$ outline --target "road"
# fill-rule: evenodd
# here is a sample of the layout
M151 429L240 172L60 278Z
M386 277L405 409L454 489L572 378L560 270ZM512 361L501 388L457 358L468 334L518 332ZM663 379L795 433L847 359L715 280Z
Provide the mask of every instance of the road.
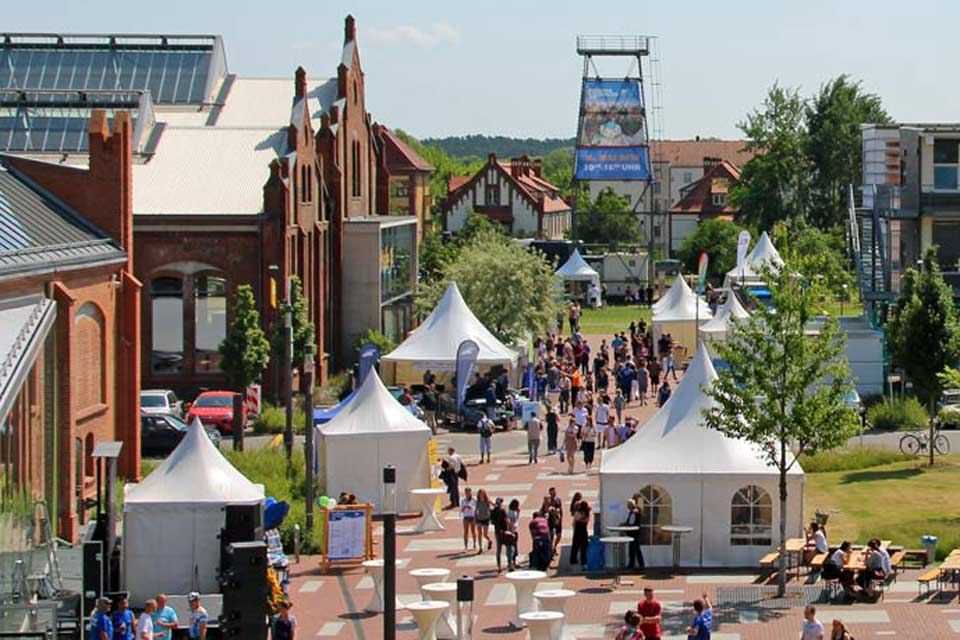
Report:
M900 439L908 432L895 431L897 432L876 431L868 432L863 435L862 441L865 446L874 446L898 450ZM950 451L960 453L960 431L956 430L950 430L941 432L950 442ZM848 441L848 446L858 446L861 441L861 437L857 436L852 438Z

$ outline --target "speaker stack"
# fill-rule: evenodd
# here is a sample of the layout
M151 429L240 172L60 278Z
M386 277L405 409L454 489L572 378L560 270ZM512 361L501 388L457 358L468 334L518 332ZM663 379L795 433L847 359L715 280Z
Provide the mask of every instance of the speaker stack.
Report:
M242 638L246 640L265 640L267 635L267 623L269 588L267 580L267 550L264 542L237 542L229 544L226 552L228 569L221 572L221 591L223 598L223 606L220 621L223 638Z

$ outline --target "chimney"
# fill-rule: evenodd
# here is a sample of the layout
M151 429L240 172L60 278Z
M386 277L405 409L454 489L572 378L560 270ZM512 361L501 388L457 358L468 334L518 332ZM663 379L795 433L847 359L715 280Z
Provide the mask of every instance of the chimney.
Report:
M518 178L522 175L523 169L523 162L522 158L511 158L510 164L511 170L511 174L514 178Z
M491 164L495 164L497 161L497 157L495 153L492 152L488 154L488 163Z
M356 36L355 18L351 15L348 15L345 20L344 40L345 44L354 41Z
M533 175L538 178L542 178L542 162L540 158L533 160Z
M132 271L133 259L132 175L132 124L129 112L120 111L114 114L114 128L111 134L106 113L100 109L92 111L88 127L89 145L89 172L92 185L91 197L86 199L86 206L79 209L90 221L105 232L123 248L128 257L128 266Z
M295 72L295 96L297 99L301 99L305 97L307 92L307 86L306 73L302 66L299 66Z

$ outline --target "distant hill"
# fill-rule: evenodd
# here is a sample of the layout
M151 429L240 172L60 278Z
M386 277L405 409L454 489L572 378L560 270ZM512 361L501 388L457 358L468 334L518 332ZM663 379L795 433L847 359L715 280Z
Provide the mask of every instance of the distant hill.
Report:
M532 157L542 157L557 149L574 146L574 137L563 139L555 138L540 139L532 138L515 138L504 136L470 135L466 136L454 136L439 138L425 138L421 140L423 144L439 148L451 156L461 158L472 158L485 159L488 154L492 152L502 159L507 159L520 156L525 154Z

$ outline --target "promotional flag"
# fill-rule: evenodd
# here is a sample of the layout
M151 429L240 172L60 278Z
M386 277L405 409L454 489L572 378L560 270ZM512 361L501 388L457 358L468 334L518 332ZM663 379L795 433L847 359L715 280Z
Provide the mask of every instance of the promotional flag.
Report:
M742 230L738 236L737 247L737 255L736 264L738 271L743 271L748 248L750 240L750 233L746 230Z
M469 385L471 375L475 366L479 351L479 347L476 342L469 340L465 340L459 344L457 352L455 372L456 378L456 401L457 413L460 414L465 397L466 390Z
M367 374L371 369L379 364L380 358L380 351L378 346L373 343L368 343L361 347L358 358L358 373L357 388L363 383Z
M533 363L528 363L526 367L524 378L524 385L527 390L527 398L532 400L535 398L536 390L536 383L535 368Z
M697 291L698 295L703 295L704 287L707 273L708 263L708 255L706 252L702 252L699 259L698 266L698 284Z

